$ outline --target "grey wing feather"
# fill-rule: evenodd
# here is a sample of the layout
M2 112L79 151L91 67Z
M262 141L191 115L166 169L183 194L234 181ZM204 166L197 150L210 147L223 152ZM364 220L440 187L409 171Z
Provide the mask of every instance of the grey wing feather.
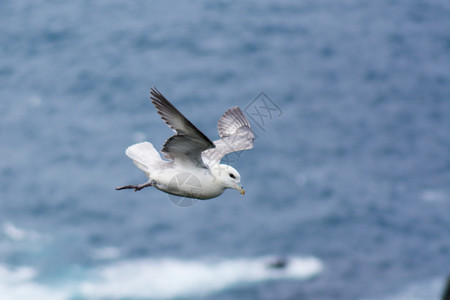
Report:
M203 152L202 157L206 164L210 166L213 164L218 164L225 155L233 152L252 149L255 136L247 119L239 107L235 106L227 110L218 122L218 132L221 139L214 141L216 147L213 149L209 149Z
M248 131L251 127L247 119L244 114L238 106L228 109L218 121L218 131L221 138L229 136L238 134L242 132Z
M205 135L175 108L156 88L151 88L151 98L152 102L156 108L158 113L169 127L177 133L168 139L165 143L162 150L166 158L192 163L197 166L205 167L201 155L202 152L210 148L214 148L215 146L211 140Z

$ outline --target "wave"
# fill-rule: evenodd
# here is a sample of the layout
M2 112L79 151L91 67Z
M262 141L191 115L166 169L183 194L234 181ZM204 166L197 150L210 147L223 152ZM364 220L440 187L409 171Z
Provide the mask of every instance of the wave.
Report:
M49 299L53 300L68 299L134 299L147 298L167 299L183 297L201 296L209 294L235 286L240 286L268 280L278 280L282 279L303 280L318 275L323 269L322 263L314 257L290 257L285 266L279 268L270 267L270 262L275 258L266 256L257 258L243 258L223 260L206 259L202 260L181 260L172 258L131 260L118 261L88 270L81 279L66 280L63 284L56 287L40 284L35 281L36 271L30 268L20 268L12 271L0 266L0 294L7 299Z
M13 241L19 241L17 242L28 240L35 240L41 237L40 236L39 234L33 231L20 228L13 224L9 222L4 222L6 223L3 223L1 227L0 226L1 231L6 238Z
M216 261L185 261L172 259L124 261L96 270L92 276L98 280L82 283L81 288L81 293L89 298L123 298L128 297L151 298L170 298L186 296L204 295L233 286L274 279L305 279L318 274L322 269L322 263L315 258L302 258L298 257L290 258L286 267L282 269L273 269L268 267L269 257L251 259L240 259Z
M33 268L23 267L13 269L9 269L3 266L0 266L0 294L2 299L18 300L21 299L28 300L35 299L58 300L63 299L67 299L67 293L50 288L39 284L33 281L37 272Z

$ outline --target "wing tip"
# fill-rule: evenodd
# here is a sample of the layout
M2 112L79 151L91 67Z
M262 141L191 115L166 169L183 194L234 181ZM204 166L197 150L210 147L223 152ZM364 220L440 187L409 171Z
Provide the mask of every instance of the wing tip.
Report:
M197 139L199 137L207 144L202 151L206 149L215 148L215 144L202 132L193 124L155 87L150 88L150 98L152 102L155 107L157 112L161 118L170 128L176 132L176 134L168 139L163 146L162 152L167 154L172 160L174 156L170 154L170 149L169 145L174 142L175 139L181 137L191 134L197 135ZM183 128L176 125L176 119L186 124L188 128L187 131ZM175 118L175 123L170 119Z
M236 134L246 128L247 130L252 131L250 123L246 117L243 111L237 106L233 106L226 111L219 120L217 125L220 137L230 136L231 135Z
M163 105L164 102L168 102L168 101L156 87L152 87L150 90L150 98L152 102L156 107L157 104L162 105Z

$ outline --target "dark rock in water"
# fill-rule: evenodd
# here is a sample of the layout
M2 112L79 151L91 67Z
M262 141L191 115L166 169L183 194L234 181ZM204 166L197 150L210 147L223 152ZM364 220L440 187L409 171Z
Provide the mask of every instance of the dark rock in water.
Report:
M283 269L287 266L288 262L289 261L285 258L280 257L278 258L277 258L267 264L267 267L273 269Z
M445 288L442 298L442 300L450 300L450 275L447 279L446 287Z

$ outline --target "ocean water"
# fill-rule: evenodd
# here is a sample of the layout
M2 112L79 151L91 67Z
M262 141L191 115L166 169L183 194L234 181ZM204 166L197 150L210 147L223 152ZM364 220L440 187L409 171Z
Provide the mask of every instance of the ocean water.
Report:
M315 1L249 1L241 3L226 1L155 2L151 1L21 1L3 0L0 7L0 299L128 299L295 299L418 300L439 299L450 268L450 2L445 0ZM172 133L157 115L149 99L149 89L155 86L210 138L217 139L216 122L227 108L238 104L247 114L257 136L254 150L229 155L225 160L239 170L246 193L244 197L231 189L218 198L179 208L165 193L149 188L138 192L113 190L117 186L145 182L145 177L123 153L127 146L147 139L159 148ZM285 269L272 269L267 266L281 256L288 261Z

